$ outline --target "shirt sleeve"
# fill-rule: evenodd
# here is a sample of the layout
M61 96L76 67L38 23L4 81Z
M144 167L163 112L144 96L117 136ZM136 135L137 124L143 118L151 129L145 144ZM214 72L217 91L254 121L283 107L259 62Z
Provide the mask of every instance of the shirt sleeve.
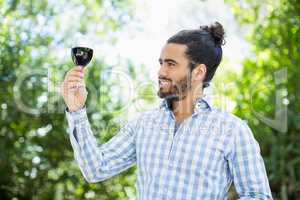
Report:
M133 122L129 123L121 129L117 135L116 135L107 142L103 144L98 144L93 134L90 126L85 107L75 112L68 112L66 109L66 114L69 126L69 132L71 144L74 151L74 155L76 162L77 162L84 177L89 182L98 182L109 178L127 169L136 163L135 139L134 124Z
M234 131L232 147L232 151L229 158L229 166L231 174L233 177L233 181L240 200L246 200L259 199L263 200L268 199L272 199L272 197L269 185L264 163L263 159L260 153L260 148L251 131L247 124L241 121L241 122L238 126Z

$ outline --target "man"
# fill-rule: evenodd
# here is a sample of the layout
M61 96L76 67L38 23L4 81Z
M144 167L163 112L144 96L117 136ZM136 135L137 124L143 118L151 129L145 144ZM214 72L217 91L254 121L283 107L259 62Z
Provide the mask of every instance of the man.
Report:
M162 49L159 60L160 66L158 74L159 89L158 96L164 99L160 107L152 111L144 113L121 129L119 133L105 144L98 145L90 127L84 106L87 95L84 84L84 70L80 67L76 67L68 72L65 78L63 86L63 96L68 108L66 113L70 129L70 138L76 160L87 182L96 182L105 180L127 169L133 165L137 164L137 187L139 200L154 200L158 199L185 200L227 199L229 187L233 182L240 199L272 199L264 164L259 147L251 131L243 121L232 115L214 108L203 98L203 90L212 79L222 57L222 46L224 42L224 31L220 22L210 26L202 26L198 29L181 31L170 38Z

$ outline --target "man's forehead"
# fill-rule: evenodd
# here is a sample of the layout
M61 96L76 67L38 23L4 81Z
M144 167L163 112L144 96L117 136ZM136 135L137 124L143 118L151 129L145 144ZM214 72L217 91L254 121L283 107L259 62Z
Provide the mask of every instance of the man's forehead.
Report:
M161 59L168 58L176 58L185 57L186 45L182 44L168 43L163 46L160 57Z

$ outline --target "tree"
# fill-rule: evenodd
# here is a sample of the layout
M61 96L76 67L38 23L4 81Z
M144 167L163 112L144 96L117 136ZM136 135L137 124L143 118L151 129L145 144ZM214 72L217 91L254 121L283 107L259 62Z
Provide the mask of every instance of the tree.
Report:
M67 126L64 113L64 104L57 90L65 72L72 66L70 55L62 53L72 42L72 36L78 33L86 35L92 33L107 43L111 43L117 40L111 33L116 32L124 27L132 18L131 12L132 6L132 1L107 0L101 1L79 1L75 0L54 2L50 1L14 1L0 1L0 107L1 116L0 127L0 199L87 199L96 197L100 199L127 199L126 191L134 194L134 168L113 179L97 184L89 184L85 182L74 159L67 132ZM88 89L91 93L87 104L91 104L88 115L94 132L101 143L105 142L116 133L120 125L114 121L116 115L121 108L119 96L112 98L110 92L115 80L112 76L106 75L104 84L99 87L102 72L107 71L107 67L101 58L96 58L88 67ZM124 68L133 68L127 62L123 63ZM70 22L60 23L65 20Z
M299 134L300 126L300 106L299 102L300 92L300 72L298 68L300 65L299 47L300 39L300 2L297 0L289 0L267 1L263 3L260 1L251 0L243 2L233 1L228 1L232 6L234 12L241 24L250 28L249 42L251 43L253 55L243 61L243 68L241 74L233 74L229 75L229 80L236 80L235 84L236 88L227 94L236 102L235 114L247 120L255 135L261 147L262 154L264 158L270 183L274 198L285 199L300 199L300 138Z

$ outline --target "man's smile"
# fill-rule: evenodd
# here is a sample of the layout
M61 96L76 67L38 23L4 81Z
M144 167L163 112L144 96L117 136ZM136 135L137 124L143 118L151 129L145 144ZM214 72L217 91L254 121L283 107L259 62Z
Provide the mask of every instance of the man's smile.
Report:
M171 86L171 81L164 79L159 79L159 87L162 88L166 88L170 86Z

